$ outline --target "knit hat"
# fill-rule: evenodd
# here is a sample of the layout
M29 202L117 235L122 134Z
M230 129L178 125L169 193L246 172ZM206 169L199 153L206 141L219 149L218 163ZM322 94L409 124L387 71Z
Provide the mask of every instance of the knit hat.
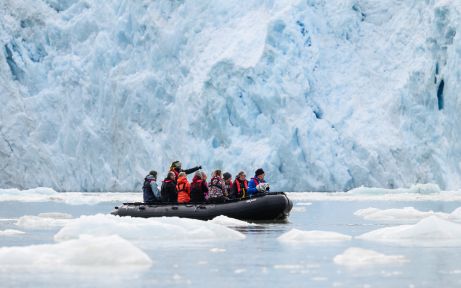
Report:
M266 173L264 171L262 168L260 168L255 171L255 175L258 176Z
M157 178L157 171L153 170L149 172L149 175L151 175L155 178Z
M226 180L230 179L232 177L230 173L229 172L225 172L223 175L223 179Z
M181 162L179 161L174 161L173 163L172 161L171 168L177 168L181 167Z

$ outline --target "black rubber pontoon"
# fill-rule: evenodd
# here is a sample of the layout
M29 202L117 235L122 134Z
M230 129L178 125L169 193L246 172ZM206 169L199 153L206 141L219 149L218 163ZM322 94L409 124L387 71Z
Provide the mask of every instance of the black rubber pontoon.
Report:
M142 217L146 218L153 217L172 216L205 220L209 220L221 215L237 219L246 220L281 220L287 218L293 206L292 201L282 192L276 192L256 196L240 200L234 200L219 204L201 203L176 204L166 203L151 204L143 203L125 203L119 207L115 207L111 214L121 216Z

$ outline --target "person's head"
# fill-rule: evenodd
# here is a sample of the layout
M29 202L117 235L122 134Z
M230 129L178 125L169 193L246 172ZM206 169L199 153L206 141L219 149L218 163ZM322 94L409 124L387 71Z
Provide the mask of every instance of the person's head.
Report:
M244 171L240 171L237 176L238 179L242 181L245 180L246 176L246 175Z
M219 170L215 170L213 173L213 177L222 177L222 171L218 169Z
M258 168L255 172L256 179L257 178L261 180L263 180L265 175L265 173L263 169L262 168Z
M173 169L178 171L182 169L181 168L182 165L180 161L176 161L172 162L170 169L171 170Z
M184 172L180 172L178 176L178 178L185 177L186 177L186 173Z
M173 171L169 171L167 175L167 178L171 180L176 180L176 176L174 172Z
M203 179L205 181L207 179L207 175L203 170L201 173L201 179Z
M196 171L194 175L194 178L197 178L202 179L202 172L200 171Z
M232 176L229 172L225 172L224 174L223 172L223 179L226 181L230 180L232 177Z
M157 171L153 170L149 172L149 175L153 176L156 180L157 178Z

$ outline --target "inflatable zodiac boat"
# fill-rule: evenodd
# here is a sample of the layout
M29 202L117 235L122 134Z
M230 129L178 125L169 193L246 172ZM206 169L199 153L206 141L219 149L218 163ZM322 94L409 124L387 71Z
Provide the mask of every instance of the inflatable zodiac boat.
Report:
M153 217L172 216L205 220L209 220L221 215L237 219L246 220L282 220L287 218L292 208L293 204L284 192L275 192L255 196L239 200L231 200L224 203L217 204L203 203L189 203L185 204L159 203L152 204L144 203L125 203L119 207L115 207L111 214L121 216L142 217L146 218Z

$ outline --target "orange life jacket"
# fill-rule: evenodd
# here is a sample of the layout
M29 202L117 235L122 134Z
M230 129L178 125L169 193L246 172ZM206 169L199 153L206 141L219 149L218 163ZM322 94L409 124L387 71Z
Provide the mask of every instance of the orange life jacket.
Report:
M178 203L186 203L190 202L190 185L186 177L180 177L177 182L178 199Z

